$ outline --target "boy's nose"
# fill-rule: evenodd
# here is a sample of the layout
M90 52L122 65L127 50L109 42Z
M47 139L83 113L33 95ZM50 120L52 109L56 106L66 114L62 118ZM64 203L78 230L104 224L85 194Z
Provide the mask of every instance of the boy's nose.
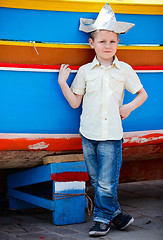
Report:
M106 43L105 47L108 48L110 48L110 43Z

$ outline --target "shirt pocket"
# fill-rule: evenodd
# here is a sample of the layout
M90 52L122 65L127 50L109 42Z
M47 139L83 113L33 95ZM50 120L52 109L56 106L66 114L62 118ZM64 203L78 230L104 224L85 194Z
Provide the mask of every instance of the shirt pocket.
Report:
M116 73L115 72L111 74L112 79L111 80L111 86L113 91L120 93L122 93L124 89L125 83L125 79L123 75L124 74Z
M86 81L86 92L93 92L97 90L97 86L98 76L87 76Z

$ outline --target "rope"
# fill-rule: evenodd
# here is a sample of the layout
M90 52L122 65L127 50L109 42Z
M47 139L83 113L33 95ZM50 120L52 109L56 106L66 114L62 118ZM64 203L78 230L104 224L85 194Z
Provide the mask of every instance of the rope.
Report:
M35 45L35 41L29 41L32 43L35 50L37 54L38 55L39 55L39 51L38 53L37 49Z
M74 194L66 193L53 193L53 197L51 198L54 200L59 200L66 199L72 197L80 196L85 195L85 196L87 203L87 207L88 215L91 216L92 214L93 208L93 204L92 199L88 196L87 192L83 193Z

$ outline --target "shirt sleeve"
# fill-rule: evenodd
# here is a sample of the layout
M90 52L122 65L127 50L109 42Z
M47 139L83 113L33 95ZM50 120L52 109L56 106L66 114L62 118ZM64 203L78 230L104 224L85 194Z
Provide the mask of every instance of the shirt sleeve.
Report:
M71 88L72 91L76 94L80 95L84 95L85 93L85 84L86 86L85 82L84 71L82 67L80 67L72 83L70 88Z
M133 94L134 94L140 90L143 86L140 81L139 77L138 76L131 66L127 64L125 64L125 89L126 89Z

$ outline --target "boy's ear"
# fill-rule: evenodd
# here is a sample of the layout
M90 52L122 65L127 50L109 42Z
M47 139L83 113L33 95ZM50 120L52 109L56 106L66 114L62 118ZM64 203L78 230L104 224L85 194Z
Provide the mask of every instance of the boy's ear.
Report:
M92 38L89 38L89 43L92 49L93 48L94 50L94 46Z

